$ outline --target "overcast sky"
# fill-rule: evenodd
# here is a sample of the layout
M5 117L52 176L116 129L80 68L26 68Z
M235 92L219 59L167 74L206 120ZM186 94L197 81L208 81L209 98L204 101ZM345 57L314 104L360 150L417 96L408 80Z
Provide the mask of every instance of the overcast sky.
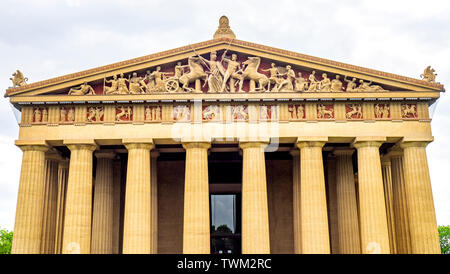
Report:
M417 1L383 0L363 1L359 0L321 1L166 1L107 0L103 1L83 0L3 0L0 15L0 87L4 90L11 85L9 78L16 69L21 69L30 82L42 80L157 52L211 39L217 27L219 17L224 14L229 17L231 26L238 39L407 76L417 78L429 64L438 72L437 80L447 86L450 80L450 1ZM435 140L427 149L438 224L450 225L450 188L448 172L450 168L450 100L448 94L442 94L431 122ZM0 227L13 230L22 152L13 145L19 130L7 98L0 98Z

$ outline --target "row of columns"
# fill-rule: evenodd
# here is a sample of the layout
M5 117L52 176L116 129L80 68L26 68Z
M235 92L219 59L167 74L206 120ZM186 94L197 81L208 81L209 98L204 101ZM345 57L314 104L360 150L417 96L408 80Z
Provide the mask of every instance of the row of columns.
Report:
M358 154L358 177L355 183L352 159L353 149L336 148L333 152L335 158L334 163L328 162L328 204L331 208L327 211L326 193L322 160L322 151L323 141L315 141L297 142L300 152L292 152L294 168L293 177L293 205L294 249L295 253L340 253L344 254L373 253L440 253L439 241L425 147L428 142L401 142L400 147L396 146L385 157L382 165L379 152L382 141L374 139L364 140L357 140L353 144Z
M332 240L340 253L440 253L435 215L425 150L426 142L405 142L401 144L403 155L397 152L391 152L389 168L382 168L379 151L382 140L358 140L353 144L358 154L358 186L356 190L352 161L352 149L336 149L336 177L334 183L337 227ZM121 191L114 187L116 177L112 153L96 153L97 167L94 196L92 175L93 151L98 147L92 142L65 142L71 153L70 165L67 173L67 166L51 158L45 159L48 148L45 144L17 144L24 150L17 206L13 253L75 253L118 253L118 210L117 201ZM327 138L297 141L298 152L293 153L293 163L294 249L296 253L330 253L330 238L322 150ZM155 159L150 153L154 146L151 140L123 140L128 151L123 238L123 253L157 253L157 191ZM270 253L268 206L264 150L268 142L240 142L243 154L242 203L242 250L243 254L260 253ZM186 160L183 239L183 253L210 253L208 159L209 142L185 142ZM48 227L56 227L49 232ZM67 177L67 186L63 183Z

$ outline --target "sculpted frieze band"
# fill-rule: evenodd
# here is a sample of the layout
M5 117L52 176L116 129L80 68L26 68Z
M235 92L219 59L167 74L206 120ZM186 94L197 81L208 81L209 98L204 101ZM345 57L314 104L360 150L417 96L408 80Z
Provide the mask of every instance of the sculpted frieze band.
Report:
M47 124L52 126L70 124L81 125L90 124L151 123L202 122L216 122L220 123L235 122L260 122L297 121L350 121L373 120L429 120L426 102L378 102L374 103L354 102L292 102L266 103L262 102L222 103L217 102L203 104L198 108L192 103L166 103L132 104L128 103L122 104L100 104L53 106L35 106L25 107L21 125Z

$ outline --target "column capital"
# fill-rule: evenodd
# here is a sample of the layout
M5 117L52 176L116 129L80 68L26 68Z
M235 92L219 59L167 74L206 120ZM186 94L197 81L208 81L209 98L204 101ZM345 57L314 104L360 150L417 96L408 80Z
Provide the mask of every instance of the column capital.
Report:
M258 148L265 149L265 148L268 144L268 142L262 141L244 141L239 143L239 147L242 149L251 148Z
M325 144L327 142L323 141L298 141L296 144L299 149L307 147L318 147L322 148Z
M336 148L333 150L333 154L336 156L349 156L353 155L355 150L352 148Z
M153 139L149 138L130 138L128 139L122 139L122 142L127 149L127 150L134 149L143 149L152 150L154 147Z
M22 151L38 151L47 152L49 149L49 147L46 141L44 140L33 140L29 141L21 140L16 140L15 143L15 145L19 147Z
M101 159L114 159L116 155L116 153L112 151L97 151L99 152L95 152L95 154L96 158Z
M198 142L191 141L187 142L183 142L182 145L185 150L189 149L198 148L205 149L209 149L211 147L211 143L209 142Z
M378 148L384 143L380 141L356 141L351 145L357 149L364 147L374 147Z
M141 149L152 150L154 148L154 144L148 143L127 143L123 145L127 148L127 150L137 149Z
M385 141L386 143L386 137L374 136L363 136L359 137L356 137L353 142L352 145L354 147L358 149L358 148L365 147L377 147L379 148Z
M64 140L63 143L65 145L72 151L75 150L88 150L93 151L97 149L97 143L92 139L71 139L69 140Z

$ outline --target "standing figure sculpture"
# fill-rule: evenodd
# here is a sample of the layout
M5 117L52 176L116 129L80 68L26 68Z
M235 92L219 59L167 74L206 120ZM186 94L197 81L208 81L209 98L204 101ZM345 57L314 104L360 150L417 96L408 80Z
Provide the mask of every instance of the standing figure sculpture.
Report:
M93 88L89 85L88 85L86 81L78 87L71 88L68 93L68 95L95 95L95 92Z
M117 79L118 83L118 89L117 93L120 94L128 94L129 92L126 82L129 80L125 78L124 79L124 75L125 74L121 73L119 78Z
M293 91L293 81L295 78L295 74L294 70L292 70L290 65L287 65L286 68L286 72L283 74L280 75L282 76L286 75L287 78L281 81L277 88L278 91L283 91L281 90L289 91Z
M309 76L308 78L310 82L308 90L308 92L311 92L316 90L319 83L319 80L318 82L315 76L315 71L313 70Z
M62 122L66 122L66 118L67 112L65 107L61 107L63 108L60 108L60 117L59 121Z
M280 77L280 75L278 69L275 64L276 63L271 63L271 68L267 69L262 69L262 71L270 73L269 82L267 91L271 91L270 85L273 83L273 87L275 87L279 85L282 80Z
M141 81L141 85L145 86L146 93L150 93L154 91L155 87L154 80L150 70L147 70L145 75Z
M220 92L224 92L226 88L226 85L229 79L233 79L240 80L240 76L237 72L239 68L240 70L240 64L237 60L237 55L233 53L231 59L223 57L223 61L227 63L227 68L225 72ZM232 91L233 87L230 86L229 90ZM241 88L240 87L239 92L243 92ZM226 52L224 52L225 56Z
M67 121L69 122L73 122L75 119L75 113L73 108L69 108L69 110L67 116Z
M185 72L185 68L189 66L185 65L181 65L183 64L181 62L177 62L177 64L174 69L174 77L178 78L177 79L181 77L184 73Z
M42 115L42 121L40 122L48 122L48 113L47 108L43 108Z
M225 71L220 61L217 61L217 53L214 51L210 53L210 60L208 60L199 55L199 57L203 62L209 66L209 75L207 80L208 84L208 93L213 93L220 92L223 82L223 76L225 73Z
M106 80L106 76L104 79L104 83L111 83L111 86L109 87L104 85L104 94L108 95L109 94L113 94L117 93L118 89L118 84L117 75L113 75L113 79L109 80Z
M331 92L342 92L343 90L343 85L340 79L340 75L336 75L335 77L336 78L331 81Z
M38 108L37 107L34 111L34 122L41 122L41 110Z
M243 70L241 75L237 74L237 75L239 82L239 92L243 92L242 87L243 89L243 84L245 79L249 79L259 84L256 88L255 86L255 91L265 91L265 87L269 84L269 80L267 76L264 74L258 72L258 69L261 61L260 57L248 57L248 59L242 64L246 65L245 69Z

